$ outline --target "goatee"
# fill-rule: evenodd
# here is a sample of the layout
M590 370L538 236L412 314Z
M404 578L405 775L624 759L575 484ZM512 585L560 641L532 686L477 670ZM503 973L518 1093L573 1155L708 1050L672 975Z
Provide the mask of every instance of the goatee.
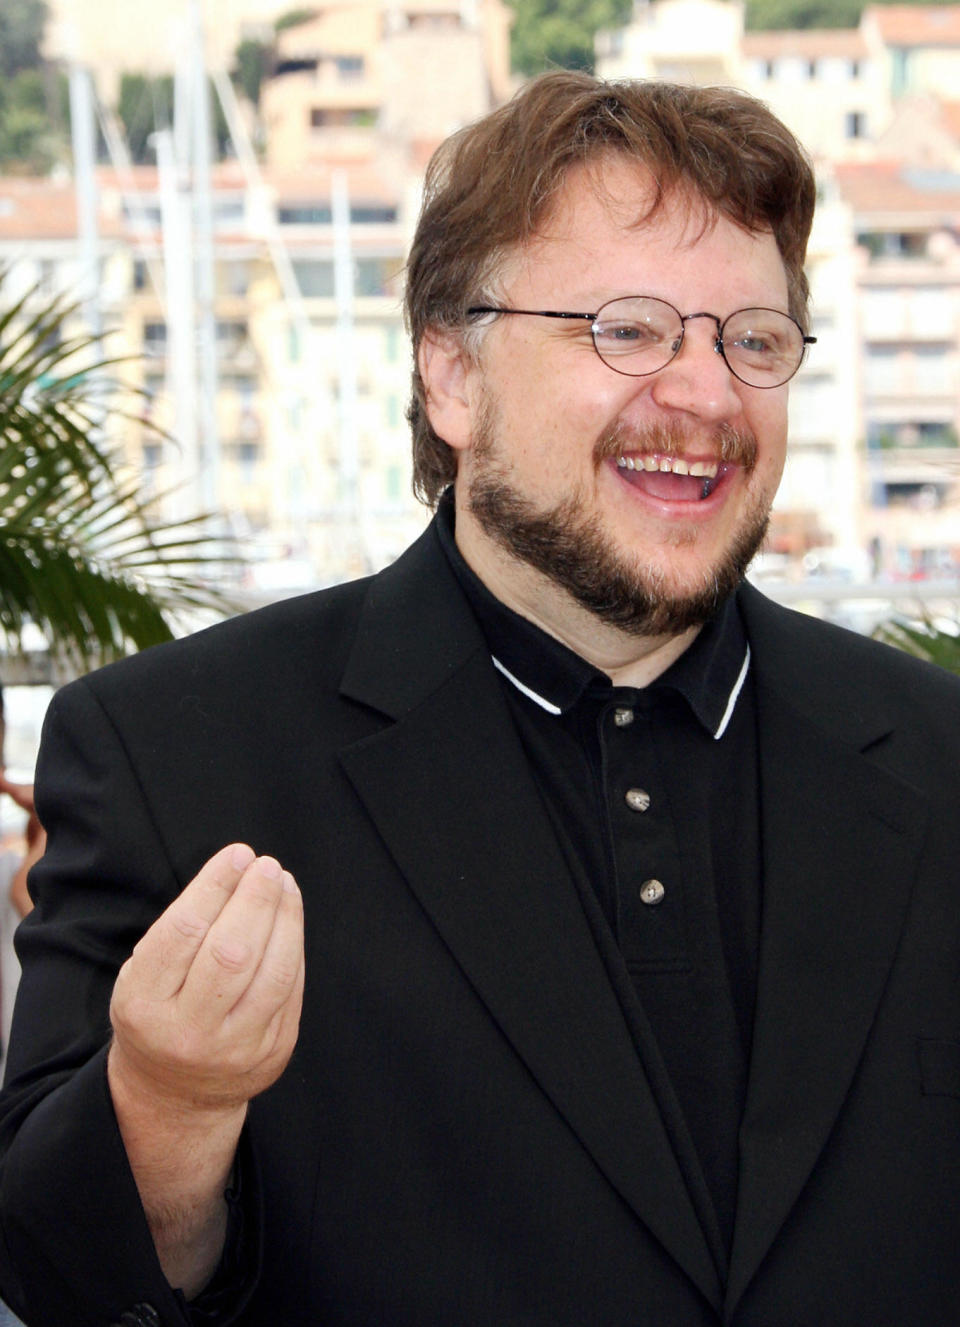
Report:
M671 589L664 566L617 549L597 514L584 514L584 499L578 492L543 510L511 485L500 459L492 410L486 409L474 445L475 468L468 494L469 508L485 532L505 550L552 581L604 624L636 637L676 635L708 622L738 585L764 540L769 522L769 503L759 498L748 508L728 547L683 590ZM623 451L678 456L692 449L692 441L680 430L667 427L639 430L618 427L601 434L594 448L595 469ZM724 462L751 471L756 463L757 443L751 432L722 426L708 442L710 452ZM693 528L675 533L674 546L694 543L697 533Z

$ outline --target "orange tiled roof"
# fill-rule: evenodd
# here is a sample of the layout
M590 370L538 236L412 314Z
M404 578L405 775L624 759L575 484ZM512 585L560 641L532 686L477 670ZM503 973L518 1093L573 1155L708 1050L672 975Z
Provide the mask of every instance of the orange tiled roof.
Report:
M71 179L9 175L0 177L0 242L74 239L78 232L75 187ZM98 220L99 234L106 239L130 233L132 224L118 206L128 180L110 168L100 168L96 174L101 198ZM331 166L322 166L291 175L264 176L279 202L293 202L329 198L331 182ZM365 163L346 167L351 196L355 201L387 205L397 203L401 190ZM147 166L134 169L134 183L147 207L156 208L159 186L157 169ZM245 185L237 166L229 164L214 171L214 193L242 189ZM222 244L249 242L249 234L218 232L217 243Z
M804 30L758 31L745 33L743 39L743 53L749 59L777 59L787 57L797 57L805 59L817 59L827 57L862 59L868 54L866 45L860 31L856 29L806 29Z
M6 241L46 239L71 239L77 235L77 208L72 182L53 182L46 178L20 177L5 177L0 180L0 239Z
M950 134L960 142L960 101L942 101L941 106L942 122Z
M886 45L897 46L960 45L960 5L946 5L942 6L874 5L867 8L863 17L875 23Z
M369 202L393 203L397 201L400 191L397 185L393 185L367 161L359 163L342 162L305 166L303 170L295 173L265 172L265 181L280 201L299 201L329 198L333 171L338 168L345 171L351 197Z
M912 168L900 161L861 163L841 163L834 166L834 176L841 195L856 213L897 213L904 212L953 214L960 220L960 173Z

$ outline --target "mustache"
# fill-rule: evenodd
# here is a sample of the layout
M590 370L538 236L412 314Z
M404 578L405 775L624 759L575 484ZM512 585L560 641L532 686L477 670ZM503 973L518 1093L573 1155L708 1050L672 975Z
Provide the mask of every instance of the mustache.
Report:
M594 447L594 459L597 466L607 459L631 452L677 457L688 456L718 458L723 464L736 465L749 473L756 466L759 450L757 439L752 430L722 424L713 429L695 428L678 420L658 421L636 426L619 419L601 434Z

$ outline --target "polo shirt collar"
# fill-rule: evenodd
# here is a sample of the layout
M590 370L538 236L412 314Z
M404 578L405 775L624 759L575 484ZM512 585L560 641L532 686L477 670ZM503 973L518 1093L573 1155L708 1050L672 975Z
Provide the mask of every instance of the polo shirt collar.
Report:
M496 668L526 697L552 715L565 714L589 694L598 699L614 696L634 700L645 696L654 704L658 694L671 690L683 696L702 726L717 740L726 732L749 672L750 649L735 597L730 596L682 655L646 689L614 687L609 676L498 599L467 564L455 542L452 490L448 490L439 503L435 525L439 542L480 623Z

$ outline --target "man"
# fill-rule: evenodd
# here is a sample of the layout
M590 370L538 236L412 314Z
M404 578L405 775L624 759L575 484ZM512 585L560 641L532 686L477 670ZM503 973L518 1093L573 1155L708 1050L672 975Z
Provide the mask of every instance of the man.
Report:
M60 694L48 723L37 786L50 846L32 878L37 908L20 933L24 975L2 1121L0 1288L30 1324L319 1324L739 1327L947 1327L960 1313L960 1020L957 790L960 690L954 680L883 648L776 608L740 581L762 538L785 456L787 387L807 344L803 256L814 203L812 173L792 137L762 106L732 91L602 83L562 72L531 83L511 104L454 138L434 161L409 267L407 305L417 359L412 411L417 486L441 508L423 539L381 576L243 618L97 674Z

